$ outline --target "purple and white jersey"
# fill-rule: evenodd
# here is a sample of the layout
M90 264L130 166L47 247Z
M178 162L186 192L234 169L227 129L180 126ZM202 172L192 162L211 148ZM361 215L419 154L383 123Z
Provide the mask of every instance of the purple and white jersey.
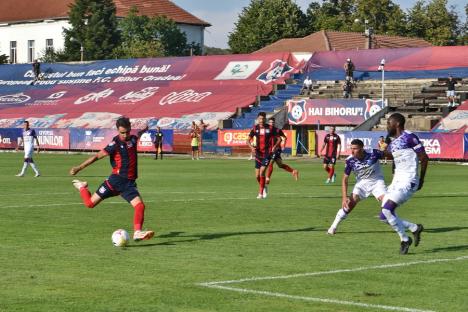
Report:
M23 139L23 143L24 149L25 151L34 148L34 139L37 138L36 133L34 129L30 129L23 131L22 135Z
M419 179L418 173L419 161L417 153L424 152L424 147L421 143L419 139L414 133L405 130L399 137L395 139L389 144L388 149L392 154L394 159L395 167L395 171L394 178L399 178L412 181Z
M351 155L346 160L345 170L345 174L349 176L353 171L355 175L357 182L361 181L362 179L377 180L384 180L380 165L379 160L383 158L383 152L376 149L373 149L371 152L364 151L364 158L360 160L356 158Z

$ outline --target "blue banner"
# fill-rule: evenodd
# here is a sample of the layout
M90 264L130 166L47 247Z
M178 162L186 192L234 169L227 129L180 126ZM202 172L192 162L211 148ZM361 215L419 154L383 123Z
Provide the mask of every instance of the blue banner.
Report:
M0 128L0 148L16 148L17 146L18 138L22 136L22 129L18 128Z

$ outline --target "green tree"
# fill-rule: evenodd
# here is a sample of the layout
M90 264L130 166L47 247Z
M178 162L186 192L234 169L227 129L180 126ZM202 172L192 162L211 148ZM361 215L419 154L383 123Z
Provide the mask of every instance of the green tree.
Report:
M462 45L468 45L468 3L465 7L465 11L466 21L461 30L460 36L459 39L459 44Z
M130 58L140 58L161 57L165 56L164 49L162 45L159 41L155 40L147 41L143 41L139 39L135 39L124 43L118 47L114 51L114 57L123 59Z
M430 27L430 23L429 18L427 14L427 7L424 0L419 0L408 12L408 31L407 35L413 37L424 38L428 37L426 33L429 27Z
M214 47L210 47L206 46L204 47L205 53L205 55L225 55L233 53L230 51L232 50L219 48Z
M278 40L283 38L302 37L305 35L306 25L305 15L294 1L290 0L252 0L249 6L243 9L236 24L233 32L229 34L229 45L233 53L250 53Z
M318 2L311 2L307 10L307 19L309 27L309 33L316 31L325 30L350 31L354 29L353 20L354 20L353 15L356 7L355 0L324 0L321 6Z
M375 34L402 35L406 35L406 15L397 4L390 0L357 0L356 10L355 12L354 19L358 19L362 21L367 20L369 21L369 27L372 27ZM364 25L360 25L360 30L364 31Z
M425 39L435 45L453 45L456 43L456 39L458 35L459 19L457 14L452 7L451 11L447 9L447 0L431 0L427 6L427 15L429 22L428 27L426 30L426 35Z
M7 64L8 62L8 56L4 54L0 54L0 64Z
M75 61L80 60L80 48L83 47L85 60L93 60L106 59L110 58L115 47L118 46L120 40L117 28L116 8L113 0L76 0L74 4L70 6L69 19L72 28L64 30L65 40L65 55L67 59Z

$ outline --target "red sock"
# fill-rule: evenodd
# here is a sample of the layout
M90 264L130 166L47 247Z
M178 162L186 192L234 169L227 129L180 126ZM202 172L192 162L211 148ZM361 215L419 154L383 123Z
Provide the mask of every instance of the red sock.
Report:
M139 231L143 228L142 227L144 220L144 214L145 206L143 202L140 202L134 206L134 229L135 231Z
M265 187L265 176L261 176L260 179L260 187L259 194L263 194L263 191Z
M330 172L330 169L327 165L324 170L328 173Z
M269 165L267 169L266 176L268 179L271 177L273 170L273 165Z
M329 176L330 180L333 176L335 171L333 166L331 169L330 167Z
M82 187L81 189L80 187L80 195L85 205L89 208L93 208L95 205L91 200L91 195L89 191L86 187Z
M293 169L289 166L285 164L284 163L281 167L282 169L286 171L291 173L292 171L293 173Z

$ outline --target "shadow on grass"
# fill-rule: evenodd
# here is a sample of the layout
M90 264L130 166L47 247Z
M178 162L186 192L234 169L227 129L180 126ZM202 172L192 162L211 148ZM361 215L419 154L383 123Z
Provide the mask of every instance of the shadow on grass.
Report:
M290 233L305 232L320 231L324 231L326 230L321 228L319 229L311 227L309 228L286 230L259 231L239 232L232 232L216 233L204 234L182 235L186 232L172 232L155 237L158 238L186 238L188 239L166 242L145 244L143 245L131 245L126 247L145 247L171 245L175 245L179 243L185 243L206 240L218 239L228 237L234 236L249 235L263 235L267 234Z
M445 252L463 251L468 250L468 245L459 245L457 246L452 246L436 248L431 249L426 251L426 253L430 253Z
M424 229L424 232L431 233L440 233L456 231L464 230L468 229L468 227L465 227L455 226L453 227L448 227L434 228L430 228Z

